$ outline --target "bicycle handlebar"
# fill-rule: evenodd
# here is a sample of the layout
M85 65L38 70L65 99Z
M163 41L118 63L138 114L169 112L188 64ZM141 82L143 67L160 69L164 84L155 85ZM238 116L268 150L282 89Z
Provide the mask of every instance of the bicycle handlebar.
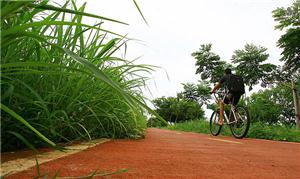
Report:
M216 100L222 99L222 96L225 96L228 92L225 90L219 90L216 92L211 94L215 95L214 96Z

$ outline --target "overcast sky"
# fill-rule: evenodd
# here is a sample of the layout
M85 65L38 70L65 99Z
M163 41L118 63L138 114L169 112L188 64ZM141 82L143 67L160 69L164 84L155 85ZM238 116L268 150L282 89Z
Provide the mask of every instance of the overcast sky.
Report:
M128 49L127 59L131 60L137 57L142 56L137 63L144 63L159 66L162 68L153 73L149 86L153 96L146 94L149 98L154 98L164 96L173 96L182 89L181 83L192 82L196 82L200 79L200 75L195 75L195 61L190 54L200 48L200 44L209 43L213 43L213 51L220 56L222 60L230 60L234 50L242 49L246 43L252 43L266 47L270 56L270 62L278 64L281 50L276 47L276 43L280 36L283 32L274 29L275 22L272 17L272 11L278 7L285 7L289 6L294 2L291 0L184 0L136 0L139 5L150 26L146 25L136 9L132 0L89 0L87 3L86 11L92 13L126 22L130 24L129 26L106 23L104 27L115 32L126 34L130 37L142 40L143 44L136 42L129 42ZM78 4L86 1L78 0Z

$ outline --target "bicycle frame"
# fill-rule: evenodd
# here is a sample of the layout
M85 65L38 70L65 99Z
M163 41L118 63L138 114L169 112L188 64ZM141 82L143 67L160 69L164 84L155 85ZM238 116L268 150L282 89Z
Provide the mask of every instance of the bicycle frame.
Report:
M227 124L236 123L237 121L237 117L235 112L234 111L234 107L235 109L234 105L230 104L232 103L226 104L224 102L224 101L228 93L227 91L224 95L224 97L222 99L215 94L217 93L213 93L217 103L218 103L219 106L219 102L222 102L224 105L229 105L230 107L230 112L233 116L234 114L234 121L230 122L229 117L225 112L225 110L223 111L223 115L225 119L225 123Z

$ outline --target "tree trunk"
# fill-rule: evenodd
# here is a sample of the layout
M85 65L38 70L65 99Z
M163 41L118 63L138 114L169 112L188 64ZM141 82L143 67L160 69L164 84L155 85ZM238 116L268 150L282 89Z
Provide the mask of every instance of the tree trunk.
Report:
M300 101L298 97L298 93L294 82L292 80L292 86L293 96L294 102L295 114L296 124L296 128L299 129L299 111L300 105L299 101Z
M300 114L300 97L298 94L298 124L296 120L296 125L299 130L300 128L300 121L299 120L300 116L299 112Z

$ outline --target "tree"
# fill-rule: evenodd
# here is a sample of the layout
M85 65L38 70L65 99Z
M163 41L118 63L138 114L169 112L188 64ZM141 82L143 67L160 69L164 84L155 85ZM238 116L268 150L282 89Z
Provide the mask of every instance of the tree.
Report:
M201 107L197 102L193 101L189 101L184 99L180 99L175 97L163 97L153 100L154 105L156 109L155 111L166 120L170 122L180 122L188 120L200 119L204 117L204 112L201 108Z
M276 29L282 30L287 28L286 33L279 38L278 42L278 46L283 49L282 53L280 53L284 56L280 59L285 62L284 70L285 69L287 69L294 73L298 73L299 76L300 62L300 17L300 0L296 0L291 7L285 8L282 7L277 9L273 11L273 17L275 21L279 22L279 24L275 26L275 30Z
M262 83L260 84L264 87L272 81L273 81L273 75L276 69L276 65L271 64L269 63L265 63L269 56L270 55L266 53L267 49L263 47L259 46L255 46L254 44L246 44L244 49L234 51L234 55L232 57L232 62L237 65L236 68L236 73L239 74L244 78L244 82L249 86L249 90L252 90L252 87L260 83L260 80Z
M203 104L207 104L209 99L211 98L210 92L210 88L208 84L204 82L200 82L199 84L187 83L183 84L184 91L180 93L177 94L177 97L183 99L185 99L189 101L194 101L198 103L201 107Z
M251 118L254 121L259 121L264 122L270 124L279 124L277 123L288 125L295 125L295 120L294 116L295 114L293 108L293 97L290 91L290 87L286 84L282 84L270 89L269 89L252 94L247 100L248 100Z
M293 94L296 123L298 129L300 125L299 123L300 103L299 95L296 89L295 84L296 79L300 77L300 17L300 0L296 0L291 7L285 8L281 7L273 11L273 18L280 23L274 27L280 30L286 29L286 33L279 38L278 42L278 46L283 49L281 61L285 62L281 72L289 72L288 77L291 81L291 87ZM286 77L282 78L278 78L277 80L285 80L286 82ZM278 81L281 82L283 81Z
M246 44L244 49L234 51L231 61L237 66L235 68L232 64L221 60L219 56L212 52L211 53L212 44L203 44L198 51L191 54L196 60L196 68L197 66L196 74L200 74L202 80L208 80L212 82L218 82L224 74L224 70L229 67L234 70L244 78L246 85L248 84L250 91L254 85L261 83L264 88L268 84L269 84L273 81L274 75L273 75L276 70L276 65L265 63L269 56L266 48L260 46L256 46L252 44Z
M225 68L230 67L231 67L231 65L224 61L220 60L220 56L215 54L216 53L211 52L212 44L202 44L199 50L191 54L196 60L196 64L197 68L196 70L196 74L200 74L202 80L208 80L214 83L216 82L223 76Z

